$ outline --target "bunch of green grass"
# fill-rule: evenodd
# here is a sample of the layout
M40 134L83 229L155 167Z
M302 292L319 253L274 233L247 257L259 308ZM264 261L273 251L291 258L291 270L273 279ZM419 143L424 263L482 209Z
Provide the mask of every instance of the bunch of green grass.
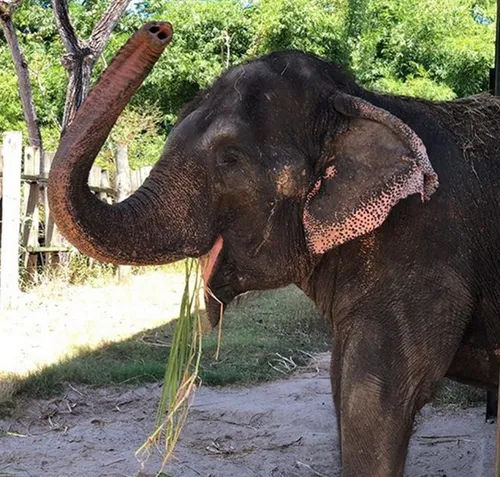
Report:
M198 379L198 375L202 350L202 329L199 298L201 283L198 260L189 259L185 261L185 284L181 304L179 319L175 330L167 365L154 431L137 453L148 456L152 446L159 447L163 442L164 450L164 466L172 455L187 417L189 406L189 397L195 389Z

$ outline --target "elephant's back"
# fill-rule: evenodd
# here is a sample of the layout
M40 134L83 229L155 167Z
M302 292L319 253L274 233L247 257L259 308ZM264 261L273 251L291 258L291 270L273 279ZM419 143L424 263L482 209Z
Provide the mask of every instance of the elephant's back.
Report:
M464 159L474 162L487 162L494 161L500 164L500 98L486 92L476 95L448 102L432 103L432 109L437 112L437 116L442 127L446 129L454 138L456 143L462 151Z

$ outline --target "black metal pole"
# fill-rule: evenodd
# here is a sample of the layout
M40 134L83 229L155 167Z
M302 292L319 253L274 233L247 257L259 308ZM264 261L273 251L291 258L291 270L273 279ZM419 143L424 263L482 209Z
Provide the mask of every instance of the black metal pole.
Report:
M496 30L496 37L495 58L494 81L493 90L494 94L500 96L500 0L497 0L497 7Z
M495 49L495 62L494 69L492 69L490 76L490 89L495 95L500 96L500 0L497 0L496 36ZM487 391L486 400L486 420L488 421L494 419L498 416L499 403L498 398L498 391ZM496 475L499 475L500 456L497 456ZM497 446L500 445L497 438ZM497 453L500 452L500 449L497 449ZM497 427L497 434L499 431Z
M497 0L496 34L495 55L494 86L493 91L495 95L500 96L500 0ZM500 401L497 400L500 392L500 375L499 377L499 389L496 394L497 404L497 418L496 441L496 448L495 471L495 477L500 477L500 422L498 418L500 414Z

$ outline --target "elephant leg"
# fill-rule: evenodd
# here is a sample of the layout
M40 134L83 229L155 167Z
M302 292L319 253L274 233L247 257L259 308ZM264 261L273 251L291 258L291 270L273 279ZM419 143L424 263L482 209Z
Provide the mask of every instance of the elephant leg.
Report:
M332 363L332 382L337 415L339 421L343 477L402 477L415 414L431 397L439 382L444 376L460 343L463 332L460 325L452 332L442 333L442 339L427 332L411 334L405 321L405 330L395 326L392 330L385 319L383 323L368 319L356 320L343 329L334 329L334 349Z

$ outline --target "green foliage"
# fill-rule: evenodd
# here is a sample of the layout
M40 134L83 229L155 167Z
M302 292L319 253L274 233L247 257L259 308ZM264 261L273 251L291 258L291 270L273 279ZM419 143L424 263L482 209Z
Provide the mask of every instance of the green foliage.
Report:
M146 20L167 19L174 24L174 40L128 108L100 157L101 164L110 165L110 154L124 137L128 144L133 168L151 164L158 158L165 137L175 122L180 109L227 68L259 55L278 50L301 49L347 66L363 84L385 92L435 99L450 99L480 92L488 88L489 69L493 63L495 19L495 0L363 0L268 0L250 1L228 0L147 0L129 9L120 21L94 71L93 80L97 78L126 39ZM55 149L59 138L59 124L62 117L67 76L60 60L63 50L49 3L45 0L25 0L16 14L15 23L31 74L37 111L47 149ZM0 35L0 112L0 131L25 129L11 60L4 39ZM86 38L108 4L108 0L78 1L69 1L72 20L80 37ZM144 126L148 113L152 119Z
M62 263L57 267L53 269L47 269L46 273L51 274L51 278L58 278L69 284L88 284L92 286L101 286L103 282L109 281L114 278L115 270L114 265L96 261L84 255L74 248L72 248L66 254Z
M352 66L356 76L366 82L375 82L382 78L396 82L414 81L421 77L427 81L431 90L426 96L436 98L436 91L430 80L438 85L448 87L457 97L480 92L488 88L489 70L493 60L494 40L493 3L485 2L481 8L469 0L443 0L439 2L432 0L373 0L368 3L366 14L369 21L365 22L365 27L353 46ZM443 99L447 99L451 96L445 88ZM397 87L395 93L401 88Z
M405 96L416 97L432 100L451 100L457 96L449 86L434 81L427 77L408 77L405 81L384 77L373 82L370 86L372 89L377 91Z
M443 380L433 401L434 405L444 408L451 408L455 409L466 408L483 405L486 399L486 394L485 390L445 379Z
M194 0L161 0L150 4L151 19L168 19L174 26L174 39L167 52L160 60L135 100L134 104L142 104L145 100L152 101L160 107L164 114L165 126L169 130L176 119L178 112L186 102L190 101L199 90L207 87L224 70L245 58L253 37L253 33L248 11L244 9L241 3L233 0L204 1Z
M12 71L8 69L4 70L0 71L0 83L2 86L0 89L0 131L11 130L18 130L25 131L25 127L21 110L21 105L19 96L17 92L17 82L13 70ZM0 62L4 63L5 52L2 52L2 57L0 57Z
M124 144L128 146L128 156L131 169L138 169L144 166L154 164L157 160L164 146L165 138L162 133L163 116L161 111L157 106L148 105L147 107L141 108L132 106L128 106L119 118L98 158L98 163L102 168L114 170L115 165L114 160L116 156L117 145Z
M64 104L66 82L65 73L60 60L63 48L58 35L51 9L47 4L34 0L27 0L22 2L14 18L18 36L30 73L35 105L40 125L47 149L54 149L57 145L59 134L59 123ZM13 77L8 85L0 95L0 109L2 113L0 130L13 129L19 129L18 124L24 121L17 89L14 68L3 36L0 40L0 70Z
M348 55L345 40L345 10L341 1L335 3L325 0L260 0L252 13L252 17L257 28L255 37L252 43L251 53L260 55L274 51L297 49L310 52L325 58L333 62L348 64Z

